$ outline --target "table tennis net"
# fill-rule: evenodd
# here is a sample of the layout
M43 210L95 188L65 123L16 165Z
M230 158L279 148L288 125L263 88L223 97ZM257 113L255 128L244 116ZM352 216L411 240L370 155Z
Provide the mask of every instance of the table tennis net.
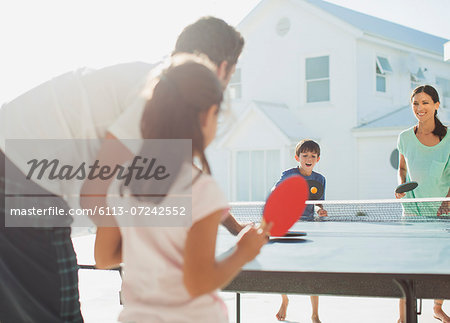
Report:
M420 199L403 199L399 200L395 199L389 200L358 200L320 201L320 203L329 215L325 217L319 217L317 213L318 207L318 201L308 201L305 203L314 205L314 221L331 221L354 222L399 222L410 221L425 222L446 221L450 222L450 214L445 214L438 216L438 211L444 201L450 204L450 198L424 198ZM261 220L264 208L264 202L235 202L230 203L231 209L230 211L237 220L243 222L253 222L257 223Z

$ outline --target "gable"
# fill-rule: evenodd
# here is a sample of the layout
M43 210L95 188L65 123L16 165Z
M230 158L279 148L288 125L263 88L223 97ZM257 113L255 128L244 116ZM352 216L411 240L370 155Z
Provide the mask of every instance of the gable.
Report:
M232 149L279 149L281 145L290 145L291 142L282 131L280 131L274 123L270 120L260 111L254 107L250 107L244 115L230 132L221 145L225 148Z
M250 32L256 28L254 25L267 20L268 16L282 6L292 6L319 16L325 20L337 26L343 30L352 32L356 35L360 32L370 36L374 36L382 39L387 40L442 56L444 55L444 45L448 40L385 20L365 14L334 4L321 0L262 0L241 22L238 26L239 29Z

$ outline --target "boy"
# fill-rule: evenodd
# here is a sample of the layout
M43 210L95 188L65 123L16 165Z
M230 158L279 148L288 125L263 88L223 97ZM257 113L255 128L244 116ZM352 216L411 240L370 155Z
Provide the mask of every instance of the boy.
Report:
M324 191L323 195L317 199L324 200L325 196L325 187L326 181L324 176L318 173L313 171L314 166L320 161L320 147L314 140L304 139L297 144L295 152L295 159L299 164L299 166L289 169L283 172L280 179L275 186L277 186L283 181L289 177L299 175L308 180L313 180L317 181L323 185ZM277 319L281 321L286 319L287 306L289 301L287 295L283 294L282 297L282 303L278 312L276 315ZM320 323L318 312L318 296L311 296L312 312L312 316L311 318L313 323ZM304 221L314 221L314 205L308 203L301 218ZM317 213L320 217L327 216L327 212L321 204L317 204L318 209Z

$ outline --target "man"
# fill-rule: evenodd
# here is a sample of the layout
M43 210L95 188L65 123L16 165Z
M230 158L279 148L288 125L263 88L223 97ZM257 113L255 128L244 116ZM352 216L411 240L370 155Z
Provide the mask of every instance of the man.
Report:
M140 94L149 72L154 66L142 63L130 63L117 65L94 71L83 69L61 75L33 89L3 106L0 112L0 179L2 183L1 193L0 260L0 322L82 322L78 291L77 261L70 238L70 219L65 218L53 226L44 228L36 227L5 227L5 186L9 189L18 185L14 179L27 173L27 161L13 145L7 149L6 139L114 139L140 139L139 126L145 100ZM212 17L205 17L185 28L178 38L174 53L204 53L217 67L217 73L225 88L233 72L244 43L243 38L235 29L219 19ZM62 199L67 192L80 192L82 183L78 186L61 181L37 180L27 181L27 192L30 186L40 198L25 197L21 208L48 208L56 205L64 209L75 207L80 202L83 207L91 207L92 200ZM123 145L114 145L115 151L108 151L108 144L101 147L93 145L86 148L87 157L119 165L130 156L131 152ZM95 185L96 190L101 186L106 193L109 181L97 183L86 182L80 194L90 194L90 185ZM237 232L242 228L231 216L225 221L230 231ZM78 151L74 150L67 158L80 159ZM101 206L105 201L101 198L94 203ZM99 228L113 230L118 228ZM7 171L5 175L5 162Z

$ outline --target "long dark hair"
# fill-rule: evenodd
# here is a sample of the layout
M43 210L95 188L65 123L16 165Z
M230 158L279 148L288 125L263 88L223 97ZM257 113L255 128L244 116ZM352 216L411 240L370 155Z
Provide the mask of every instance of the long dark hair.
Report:
M157 183L153 180L139 180L131 184L131 192L140 199L143 192L155 192L155 188L164 195L168 192L184 162L188 161L192 162L193 154L198 155L204 172L210 174L210 168L204 152L205 142L201 126L200 118L202 113L206 113L210 107L216 104L219 110L223 96L221 83L213 71L205 65L194 61L188 61L179 65L171 66L162 72L153 89L151 97L146 103L141 122L141 131L143 139L192 139L192 155L179 157L171 163L175 166L171 174L171 178L163 183ZM141 156L152 156L152 152L144 145L141 151ZM149 199L157 203L161 201L163 196ZM162 147L169 153L170 147Z
M420 93L425 93L429 95L432 99L434 103L436 103L440 102L438 93L436 89L430 85L423 85L416 87L413 91L410 100L412 103L415 96L416 95ZM437 116L437 110L435 110L434 117L435 123L435 127L433 131L431 132L435 135L438 136L441 141L446 135L447 133L447 127L442 124L442 123Z

